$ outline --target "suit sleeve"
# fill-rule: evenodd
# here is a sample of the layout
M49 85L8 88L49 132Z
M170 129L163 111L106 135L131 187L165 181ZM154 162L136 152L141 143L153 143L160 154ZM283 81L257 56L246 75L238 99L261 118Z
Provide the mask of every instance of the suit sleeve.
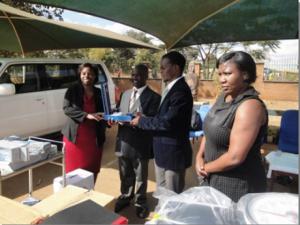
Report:
M157 115L153 117L141 117L141 118L138 125L139 128L147 130L164 131L169 131L173 129L176 129L176 123L182 119L182 116L184 116L184 112L187 107L189 107L189 103L187 100L186 94L183 92L176 92L170 96L170 104L167 111L162 115Z
M69 117L75 121L79 123L83 122L85 118L87 115L87 113L85 112L78 106L72 101L75 89L68 89L65 95L64 101L63 104L63 108L65 115Z

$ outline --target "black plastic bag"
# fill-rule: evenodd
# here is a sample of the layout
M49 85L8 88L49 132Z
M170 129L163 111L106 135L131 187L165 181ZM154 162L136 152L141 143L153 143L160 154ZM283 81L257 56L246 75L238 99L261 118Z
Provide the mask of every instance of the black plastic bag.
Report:
M194 131L201 130L202 130L202 121L200 115L195 109L194 107L192 111L191 123L190 130Z

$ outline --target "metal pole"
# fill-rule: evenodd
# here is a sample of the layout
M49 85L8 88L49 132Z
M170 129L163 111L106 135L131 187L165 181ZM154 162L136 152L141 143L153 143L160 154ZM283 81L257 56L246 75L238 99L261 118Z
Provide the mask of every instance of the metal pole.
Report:
M66 178L65 163L65 143L63 143L62 152L62 165L63 163L62 167L63 179L63 187L67 186L66 185Z
M33 173L32 175L33 172L31 167L28 171L28 175L29 189L29 195L31 198L33 191Z
M0 173L0 195L2 195L2 179L1 170Z
M23 46L18 32L13 22L10 18L8 14L6 12L2 11L2 12L6 17L14 31L19 44L20 49L22 54L22 58L26 58L25 57Z
M42 138L31 136L30 135L29 140L33 140L33 139L45 141L56 143L62 144L62 169L63 183L63 187L67 186L66 185L66 180L65 163L65 143L60 141L51 140L51 139Z

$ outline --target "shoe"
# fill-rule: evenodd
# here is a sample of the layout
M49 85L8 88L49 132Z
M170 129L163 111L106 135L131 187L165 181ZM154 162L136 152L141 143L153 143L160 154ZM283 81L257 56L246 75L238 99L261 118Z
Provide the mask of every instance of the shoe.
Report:
M145 206L136 206L136 213L137 217L141 219L146 219L144 218L148 217L149 213L149 209Z
M126 207L130 205L130 200L128 199L121 199L119 198L116 203L115 205L114 212L117 213L119 212Z

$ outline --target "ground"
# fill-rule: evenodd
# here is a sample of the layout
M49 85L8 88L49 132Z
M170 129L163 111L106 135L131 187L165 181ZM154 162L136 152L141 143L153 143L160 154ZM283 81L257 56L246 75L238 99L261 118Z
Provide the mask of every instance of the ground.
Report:
M119 179L117 159L114 154L114 144L116 132L116 127L107 130L107 140L105 144L102 162L102 168L96 182L95 189L97 191L114 196L116 199L119 195L120 183ZM43 199L52 194L53 193L52 184L54 178L61 175L61 167L54 165L48 164L35 169L33 172L34 177L33 184L34 189L33 196L39 199ZM27 197L28 185L27 174L24 173L4 181L3 182L3 195L20 202ZM155 181L153 163L151 159L149 168L148 191L148 200L151 213L149 217L146 220L150 218L153 214L154 209L158 201L152 197L152 194L155 190ZM294 180L288 185L282 185L275 183L273 191L298 193L298 180ZM135 208L130 206L119 213L128 218L130 224L140 224L145 222L145 220L138 219L135 215ZM192 166L188 170L186 176L186 189L197 185L197 177ZM277 147L273 145L265 145L262 151L264 155L269 151ZM195 154L197 152L199 145L199 140L196 140L192 145ZM106 207L113 210L115 200Z

